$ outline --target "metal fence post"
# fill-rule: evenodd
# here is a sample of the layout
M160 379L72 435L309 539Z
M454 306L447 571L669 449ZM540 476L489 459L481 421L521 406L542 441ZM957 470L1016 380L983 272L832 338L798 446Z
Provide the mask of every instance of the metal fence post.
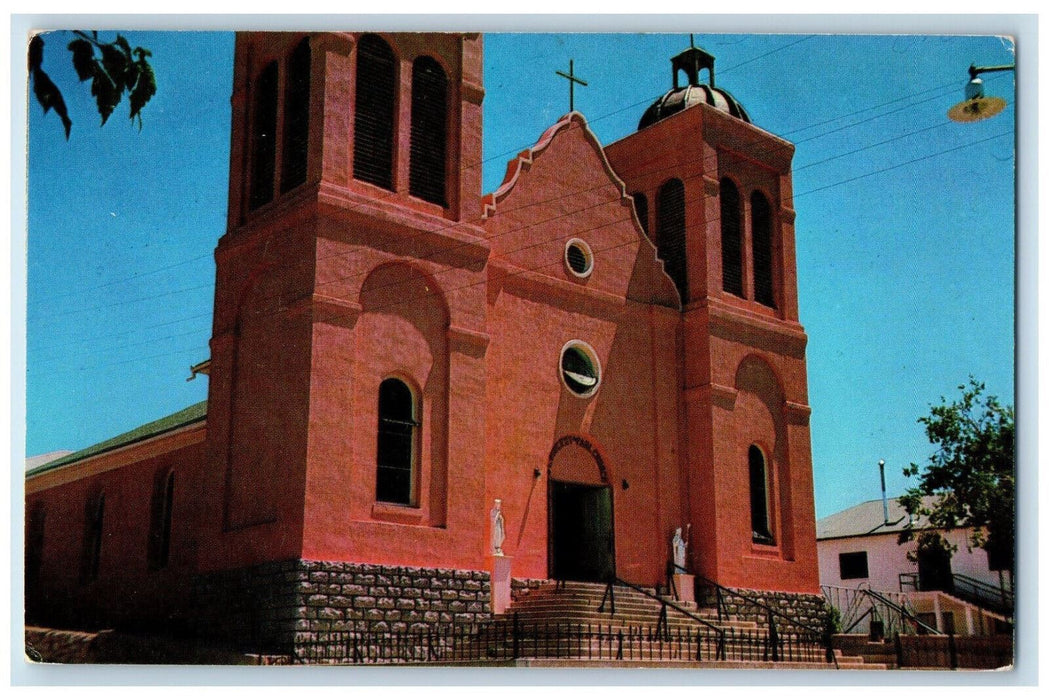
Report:
M899 632L897 632L894 637L894 646L896 654L896 667L898 669L903 667L903 646L901 636Z
M516 660L519 656L519 622L518 613L515 611L513 615L512 626L512 658Z
M950 668L953 670L958 668L958 656L954 633L950 633L948 636L948 647Z

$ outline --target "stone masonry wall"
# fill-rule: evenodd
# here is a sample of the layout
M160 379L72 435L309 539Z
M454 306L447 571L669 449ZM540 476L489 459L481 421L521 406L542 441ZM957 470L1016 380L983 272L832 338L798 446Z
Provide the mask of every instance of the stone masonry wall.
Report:
M270 653L289 653L292 648L315 640L328 632L421 632L452 627L467 627L491 618L490 572L462 570L388 566L353 563L293 560L201 576L194 588L198 611L198 634L235 643L246 650Z
M744 620L750 620L764 624L767 620L768 614L765 609L747 600L747 598L770 607L779 613L793 619L814 630L823 631L827 615L825 599L820 595L738 589L733 592L722 592L722 602L728 614ZM716 607L717 603L716 592L711 588L703 588L697 581L696 590L697 602L702 606ZM785 632L809 632L803 627L792 623L776 615L775 620L778 628Z

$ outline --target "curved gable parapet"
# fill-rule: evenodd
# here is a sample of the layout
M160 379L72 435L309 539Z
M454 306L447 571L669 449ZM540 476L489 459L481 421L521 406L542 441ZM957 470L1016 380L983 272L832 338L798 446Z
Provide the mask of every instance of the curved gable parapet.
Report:
M625 182L614 170L600 142L581 113L571 112L549 127L532 147L525 149L508 162L505 176L499 188L483 198L483 219L488 226L489 238L508 236L500 247L506 247L522 227L555 221L593 207L589 205L577 211L567 211L557 206L556 200L577 195L582 202L593 198L596 190L607 187L609 205L622 207L622 226L631 227L635 237L630 245L638 247L629 270L623 270L625 286L618 292L633 300L680 309L680 298L658 255L656 247L644 230ZM596 158L585 177L575 177L577 192L572 191L568 178L559 183L566 189L553 199L540 197L533 203L528 197L534 197L524 185L524 174L540 164L541 158L551 150L560 151L550 148L557 138L577 132L584 149L589 149ZM534 205L548 205L557 215L552 219L523 223L537 214L528 213L514 223L508 223L518 215L511 213L528 209ZM506 207L504 203L514 193L521 193L523 204ZM499 222L500 212L511 217L505 222ZM540 243L530 242L524 248L532 248ZM573 235L569 229L564 236Z
M621 199L632 204L632 198L626 193L626 184L614 171L598 139L589 126L584 116L578 112L569 112L545 131L533 146L522 151L513 159L508 162L503 181L495 191L484 196L482 218L486 219L496 214L499 205L515 187L521 175L549 146L560 132L567 130L574 124L578 125L600 159L606 175L619 190ZM643 234L643 230L634 216L639 232Z

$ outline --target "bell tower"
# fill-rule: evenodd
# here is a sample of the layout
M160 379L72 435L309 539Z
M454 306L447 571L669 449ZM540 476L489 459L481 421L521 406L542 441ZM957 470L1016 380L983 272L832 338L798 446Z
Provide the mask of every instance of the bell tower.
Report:
M464 515L449 527L450 513L463 507L463 499L483 499L483 456L475 440L448 432L448 413L483 431L483 379L453 393L449 388L455 376L484 377L484 316L458 309L484 307L483 274L489 250L480 231L482 40L478 34L281 33L253 32L236 35L232 112L228 227L216 250L216 287L208 413L209 513L221 522L222 539L205 553L204 568L256 563L276 556L410 565L421 563L428 548L464 552L484 551L462 540L483 531L482 515ZM379 529L410 524L425 533L408 544L376 549Z
M730 93L714 84L714 56L693 46L672 59L673 87L646 110L635 133L607 147L608 158L634 197L636 210L681 298L679 368L682 415L680 460L682 509L693 524L692 570L723 585L800 592L818 592L814 508L805 353L807 338L799 322L791 167L793 145L753 125L749 114ZM688 82L678 83L682 71Z

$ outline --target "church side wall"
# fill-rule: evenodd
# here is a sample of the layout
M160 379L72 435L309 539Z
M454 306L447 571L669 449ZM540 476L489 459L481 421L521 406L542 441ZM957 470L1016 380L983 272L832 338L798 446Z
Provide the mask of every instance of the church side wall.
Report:
M202 544L211 538L200 528L199 487L204 469L203 424L191 435L184 434L136 449L147 452L120 466L38 491L32 478L27 481L26 516L44 509L39 571L30 574L26 591L26 622L83 629L98 625L177 630L188 617L189 584ZM154 507L158 485L163 485L171 473L175 474L168 557L161 567L150 563L151 534L156 530ZM100 495L104 497L101 544L98 550L97 576L85 575L89 553L88 533ZM107 453L63 468L67 470L85 470L118 456ZM165 441L192 439L189 446L164 451Z

